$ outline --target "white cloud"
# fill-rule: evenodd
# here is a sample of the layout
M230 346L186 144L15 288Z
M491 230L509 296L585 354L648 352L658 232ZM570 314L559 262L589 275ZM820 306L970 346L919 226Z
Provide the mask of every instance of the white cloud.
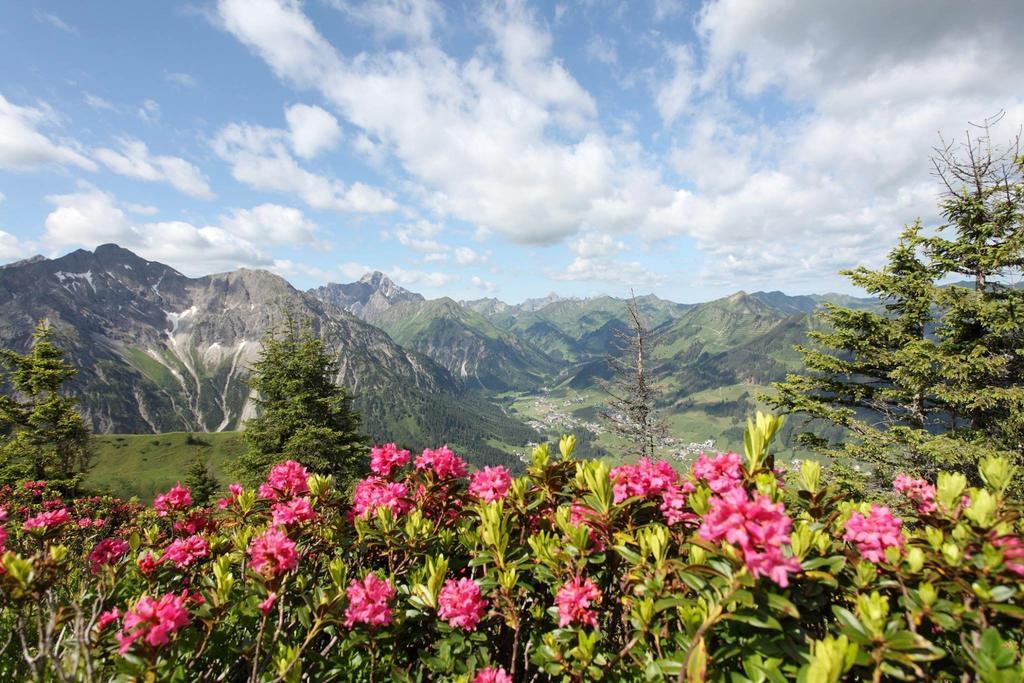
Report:
M56 125L57 119L55 113L46 105L32 107L15 105L0 94L0 169L11 170L29 170L48 165L70 165L89 170L96 170L96 164L78 151L77 144L71 141L56 141L40 132L39 128Z
M235 179L254 188L295 194L312 208L371 213L392 211L398 208L397 203L380 189L358 182L348 186L340 181L321 176L302 168L288 150L289 131L246 124L229 124L220 131L213 142L215 153L232 166L232 174Z
M641 263L636 261L625 262L607 258L590 258L578 256L563 269L558 271L551 269L546 270L548 276L554 280L573 281L588 281L618 283L635 286L650 286L664 283L666 277L653 272Z
M441 233L441 225L422 219L394 230L394 236L401 245L413 250L426 253L428 260L436 261L445 259L451 247L434 239Z
M485 280L477 276L473 276L470 281L473 286L488 292L494 292L497 288L494 282Z
M682 12L684 5L681 0L654 0L654 15L655 21L660 22L673 17Z
M135 222L127 216L113 196L91 186L83 185L77 192L46 197L56 208L45 218L43 242L52 249L62 249L75 246L92 248L99 244L113 242L132 250L147 258L167 263L191 275L202 275L212 271L233 269L242 266L265 267L273 264L273 260L254 243L217 226L195 226L185 221Z
M183 88L193 88L198 86L198 81L192 74L181 72L170 72L165 74L165 80L172 85Z
M214 198L206 177L193 165L180 157L151 155L145 143L139 140L130 138L119 139L120 152L107 148L100 148L94 151L94 156L115 173L146 181L158 181L167 182L181 192L190 196L207 199Z
M614 42L600 35L594 35L587 43L585 51L588 59L609 66L618 64L619 59Z
M156 206L126 202L122 202L121 206L130 212L141 215L154 215L160 212Z
M144 121L148 123L159 123L161 116L161 109L159 103L151 99L146 99L137 111L138 116Z
M24 243L15 236L0 229L0 264L6 263L24 258L30 254L31 248L28 244Z
M56 14L39 11L37 10L34 14L37 21L48 24L53 27L68 34L78 35L79 31L76 27L67 23Z
M85 103L90 107L97 110L117 111L117 107L107 100L103 98L90 93L85 93L83 98Z
M309 160L321 152L331 149L336 146L341 137L341 130L335 117L321 107L302 104L297 104L285 109L285 116L288 124L292 148L296 155L304 159Z
M391 278L396 282L401 285L409 287L416 286L423 286L435 288L440 288L460 278L456 275L447 273L410 270L405 269L395 265L388 273Z
M488 259L489 254L482 254L468 247L459 247L454 250L455 262L459 265L471 265L483 263Z
M320 249L326 248L324 244L319 241L316 235L318 229L315 223L307 219L299 209L273 204L263 204L249 209L235 208L221 218L222 226L232 234L250 241L276 245L310 245Z
M692 93L697 83L698 75L695 68L693 53L687 45L671 45L668 49L668 55L673 67L672 77L658 87L655 98L656 106L664 124L668 125L674 122L687 108Z
M370 27L381 37L402 37L412 41L428 41L438 25L444 22L444 11L442 5L432 0L369 0L361 2L353 2L345 0L328 0L330 4L356 20Z

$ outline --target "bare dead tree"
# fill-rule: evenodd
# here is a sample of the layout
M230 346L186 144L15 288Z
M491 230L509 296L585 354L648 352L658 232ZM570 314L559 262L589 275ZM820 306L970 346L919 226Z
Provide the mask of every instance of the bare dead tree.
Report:
M612 433L621 437L629 443L630 455L653 457L658 446L667 434L667 425L659 417L656 406L660 392L649 371L648 361L657 341L640 309L633 291L627 307L627 330L616 331L617 354L609 354L608 361L613 373L613 379L600 384L608 395L608 406L600 414Z

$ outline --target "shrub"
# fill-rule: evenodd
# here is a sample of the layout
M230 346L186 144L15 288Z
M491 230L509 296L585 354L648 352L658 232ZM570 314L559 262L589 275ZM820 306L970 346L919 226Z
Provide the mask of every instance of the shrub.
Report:
M229 495L210 508L189 507L183 486L161 495L158 511L106 498L56 500L42 481L0 490L5 548L0 579L0 640L0 678L14 679L281 680L444 680L461 681L582 680L791 681L826 683L843 680L1023 680L1020 652L1024 573L1021 506L1005 494L1014 473L1007 461L990 456L979 464L981 487L969 487L963 474L941 474L934 483L901 477L889 503L847 500L821 484L821 465L809 460L791 474L768 468L767 447L779 421L763 417L748 429L745 454L704 455L687 474L648 460L610 470L603 462L573 460L573 439L563 438L557 455L541 446L520 478L491 467L469 479L464 461L444 447L411 458L389 445L371 454L378 466L347 500L326 476L308 475L294 462L279 464L257 490L232 485ZM25 524L46 514L64 510L67 522Z

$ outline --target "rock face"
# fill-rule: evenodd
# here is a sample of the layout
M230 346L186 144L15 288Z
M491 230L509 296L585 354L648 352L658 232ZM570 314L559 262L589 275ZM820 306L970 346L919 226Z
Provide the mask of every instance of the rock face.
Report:
M191 279L165 265L145 260L115 245L102 245L93 252L79 250L57 259L35 259L10 265L0 271L0 345L23 350L29 346L32 327L39 319L50 319L70 360L80 371L69 387L81 400L83 411L96 431L129 432L185 430L206 431L237 429L252 408L244 381L264 334L282 321L286 311L309 320L339 359L338 381L359 397L373 394L457 396L461 384L429 359L399 347L383 332L348 313L292 288L285 280L268 272L248 269ZM371 426L375 416L366 415Z
M309 294L335 307L346 311L365 321L375 324L388 309L403 302L420 303L426 301L422 295L408 291L398 286L379 270L365 275L357 282L345 284L332 283L310 290Z

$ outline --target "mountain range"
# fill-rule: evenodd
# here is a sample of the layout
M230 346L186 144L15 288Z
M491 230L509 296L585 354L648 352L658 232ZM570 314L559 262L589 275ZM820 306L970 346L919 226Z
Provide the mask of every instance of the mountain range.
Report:
M220 431L238 429L253 411L245 378L260 349L259 340L289 313L310 321L338 361L338 381L354 394L368 435L422 445L450 443L470 449L483 460L496 460L546 435L544 421L522 409L519 397L552 395L574 396L578 417L593 417L599 380L609 375L607 356L616 351L620 332L626 328L626 300L607 296L582 299L550 296L513 305L492 298L466 301L427 298L398 286L379 271L347 284L332 283L302 293L271 272L245 269L194 278L110 244L50 259L38 257L0 267L0 345L21 350L28 348L34 323L49 319L64 350L79 372L69 386L94 430L103 432ZM692 405L692 396L716 388L766 385L800 364L792 345L805 339L814 309L826 300L854 306L876 306L873 300L834 295L792 297L779 292L740 293L701 304L678 304L649 294L635 300L658 342L652 353L654 373L663 386L666 410Z

